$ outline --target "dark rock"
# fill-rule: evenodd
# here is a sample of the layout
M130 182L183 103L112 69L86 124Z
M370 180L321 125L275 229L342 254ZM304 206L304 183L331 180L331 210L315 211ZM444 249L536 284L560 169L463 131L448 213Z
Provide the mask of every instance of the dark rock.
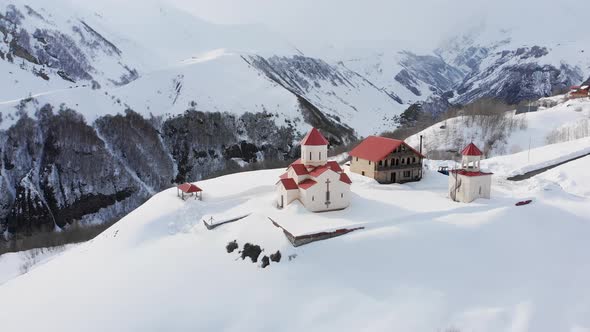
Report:
M268 266L269 265L270 265L269 257L265 255L261 260L261 267L264 268Z
M248 256L254 263L257 262L258 258L262 251L262 250L259 245L255 245L248 243L246 243L243 248L241 252L241 258L244 259Z
M226 245L226 247L227 253L231 253L237 249L238 247L237 241L235 240L230 242Z
M275 253L270 255L270 260L274 262L280 262L282 256L280 251L278 251Z

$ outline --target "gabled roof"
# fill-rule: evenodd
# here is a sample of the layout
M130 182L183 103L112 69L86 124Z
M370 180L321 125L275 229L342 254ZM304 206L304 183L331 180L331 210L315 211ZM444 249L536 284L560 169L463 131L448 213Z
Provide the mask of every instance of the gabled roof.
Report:
M469 145L464 148L461 152L462 155L465 156L479 156L484 155L474 143L470 143Z
M328 145L329 143L326 139L316 128L312 128L310 132L308 132L301 142L302 147L303 146L315 146Z
M285 178L287 179L280 179L279 181L286 190L297 190L298 188L298 186L294 179L290 178Z
M308 179L299 183L299 187L304 190L305 190L311 187L317 183L316 181L309 179Z
M328 161L326 165L332 169L334 171L338 173L344 172L338 163L339 162L333 161Z
M354 149L350 151L349 155L363 159L375 162L382 160L397 148L403 144L408 148L413 151L421 157L424 158L424 156L414 149L402 141L400 140L377 136L369 136L358 145Z
M340 181L341 181L348 184L352 184L352 181L351 180L346 173L341 173L340 176Z
M183 183L185 184L178 185L177 188L183 192L186 193L192 193L201 192L202 190L202 189L195 185L190 183Z
M281 179L285 179L288 178L288 173L286 172L282 174L281 174L279 178Z
M308 173L313 177L317 177L324 173L324 172L329 170L334 171L330 166L326 165L322 165L315 168L311 171Z
M309 173L305 165L301 164L291 164L290 166L298 176L305 175Z

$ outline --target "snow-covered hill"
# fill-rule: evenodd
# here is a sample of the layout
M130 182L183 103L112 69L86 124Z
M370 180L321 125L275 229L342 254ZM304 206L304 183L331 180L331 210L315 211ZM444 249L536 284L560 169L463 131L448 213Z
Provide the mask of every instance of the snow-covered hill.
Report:
M423 136L424 151L432 158L445 158L459 151L470 142L482 147L487 156L494 156L510 154L549 144L573 140L590 136L590 99L586 98L571 100L567 100L564 95L551 98L542 99L537 104L551 106L549 107L542 106L535 112L515 114L516 111L494 116L460 116L440 122L410 137L407 141L414 146L419 146L419 135Z
M282 169L237 174L199 182L204 191L204 201L179 200L174 189L161 192L92 241L78 246L27 273L0 286L0 305L0 319L5 328L31 332L47 326L64 331L192 330L321 331L392 330L435 331L453 328L463 331L581 331L590 327L590 294L586 286L590 271L587 261L590 206L590 197L583 191L574 196L551 183L554 177L512 183L505 181L503 174L495 174L491 200L479 200L471 204L454 203L447 198L447 177L429 170L422 182L403 185L379 185L367 178L351 174L353 196L351 208L341 211L313 215L296 203L284 210L274 209L274 182ZM268 218L295 226L299 232L357 225L366 228L340 237L296 248L291 246L280 229L274 226ZM235 239L241 250L247 242L263 247L261 257L281 250L282 260L263 269L249 260L241 260L237 251L227 254L225 246ZM208 231L201 222L203 217L240 215L251 213L245 219ZM587 181L587 172L574 164L561 166L572 180ZM514 207L515 201L533 199L531 206ZM56 303L68 303L67 316ZM508 173L512 162L508 161L503 164ZM541 187L531 181L546 181ZM21 294L35 294L33 300Z

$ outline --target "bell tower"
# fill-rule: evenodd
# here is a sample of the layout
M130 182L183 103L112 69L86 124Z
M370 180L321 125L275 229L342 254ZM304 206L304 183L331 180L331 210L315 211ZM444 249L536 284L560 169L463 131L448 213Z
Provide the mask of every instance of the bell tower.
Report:
M327 163L327 153L329 143L325 138L316 128L312 128L312 129L304 138L301 142L301 163L308 167L314 167L324 165Z
M462 156L461 169L472 172L480 172L480 164L481 158L483 154L473 143L471 143L461 152Z

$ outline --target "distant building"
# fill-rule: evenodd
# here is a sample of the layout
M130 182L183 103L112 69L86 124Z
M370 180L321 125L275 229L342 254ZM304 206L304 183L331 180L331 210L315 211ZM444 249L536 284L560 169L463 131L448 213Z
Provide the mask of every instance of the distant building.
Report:
M374 179L380 183L384 184L393 183L401 183L413 181L419 181L422 177L422 160L424 156L404 142L399 140L375 136L369 136L353 149L349 154L352 158L350 166L351 172L357 173Z
M282 175L276 185L276 204L281 209L297 199L309 210L313 212L319 212L343 209L350 205L350 190L351 180L343 171L338 163L334 161L327 161L328 142L318 130L314 128L304 137L301 143L301 157L287 168L287 172Z
M582 98L589 97L590 95L590 85L584 85L582 86L574 86L570 88L570 92L568 93L568 97L571 99Z
M480 162L483 154L472 142L461 152L462 156L461 168L449 171L449 195L451 199L458 202L469 203L478 198L484 198L489 199L491 194L491 178L493 173L488 173L480 171Z

